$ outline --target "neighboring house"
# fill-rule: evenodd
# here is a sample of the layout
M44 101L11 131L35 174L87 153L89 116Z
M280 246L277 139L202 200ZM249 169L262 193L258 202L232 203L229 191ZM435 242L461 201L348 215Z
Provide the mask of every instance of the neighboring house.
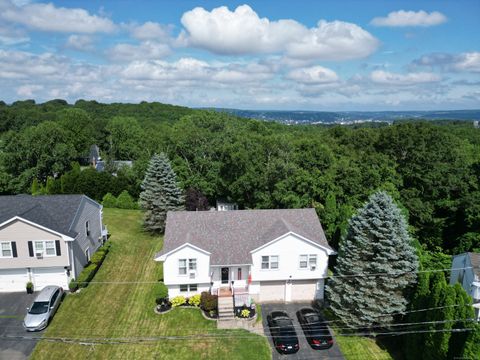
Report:
M217 200L216 205L216 210L219 211L227 211L238 210L238 205L235 203L228 202L224 200Z
M472 297L476 315L476 319L480 322L480 253L475 253L469 252L453 256L452 267L450 278L450 284L453 285L458 282L459 282L468 294Z
M100 156L100 150L97 145L93 145L90 147L89 158L89 164L95 169L99 172L104 172L108 162L102 160ZM111 167L116 171L124 167L133 167L133 161L129 160L112 160L111 163ZM116 173L112 174L116 176Z
M328 260L335 252L328 244L321 225L314 209L286 209L284 210L252 210L193 212L181 211L168 213L167 217L163 251L155 255L155 260L164 262L164 281L168 288L170 297L181 295L188 296L206 291L216 294L233 292L236 307L253 299L260 302L281 301L305 301L323 298L324 288L324 279L327 275Z
M56 195L40 196L18 195L16 196L0 196L0 292L24 291L27 281L33 282L36 291L48 285L57 285L67 289L70 280L77 277L83 268L89 261L91 256L106 239L106 229L102 223L102 206L85 195Z

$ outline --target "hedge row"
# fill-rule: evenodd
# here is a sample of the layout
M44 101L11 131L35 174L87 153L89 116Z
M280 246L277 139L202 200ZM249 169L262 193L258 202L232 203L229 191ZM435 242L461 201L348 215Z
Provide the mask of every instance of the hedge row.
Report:
M101 247L93 254L89 264L86 266L84 268L76 280L72 279L69 285L70 292L75 292L79 287L82 288L87 287L89 282L91 281L98 270L100 266L103 262L109 250L109 243Z

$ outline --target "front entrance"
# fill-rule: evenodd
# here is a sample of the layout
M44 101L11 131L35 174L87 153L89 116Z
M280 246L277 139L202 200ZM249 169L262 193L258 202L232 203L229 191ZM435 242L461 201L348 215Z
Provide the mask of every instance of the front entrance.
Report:
M221 283L224 284L228 284L229 282L229 269L228 267L225 267L221 268Z

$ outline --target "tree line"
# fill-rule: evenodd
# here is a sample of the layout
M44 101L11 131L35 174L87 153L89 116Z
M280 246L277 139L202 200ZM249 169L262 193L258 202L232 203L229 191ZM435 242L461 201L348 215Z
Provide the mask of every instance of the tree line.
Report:
M45 188L50 180L49 191L65 193L82 192L99 201L108 193L118 196L125 190L137 200L149 161L155 153L165 153L178 177L180 186L213 204L219 197L239 204L240 208L278 208L315 207L333 247L337 247L342 234L346 232L348 220L375 190L385 190L400 204L407 217L413 237L428 250L456 253L480 248L480 131L465 122L436 123L420 122L407 122L386 126L292 126L239 118L223 113L178 107L156 103L126 104L106 104L80 100L71 106L61 99L37 105L32 101L22 101L7 105L0 102L0 194L29 193L34 181ZM88 168L88 152L92 144L99 145L103 160L133 160L134 167L100 173Z

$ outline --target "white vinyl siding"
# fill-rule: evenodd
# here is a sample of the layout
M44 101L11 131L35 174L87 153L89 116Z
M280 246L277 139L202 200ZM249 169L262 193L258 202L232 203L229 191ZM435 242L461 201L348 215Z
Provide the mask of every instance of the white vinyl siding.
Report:
M1 242L1 251L0 256L6 258L12 258L13 256L12 246L11 242Z

